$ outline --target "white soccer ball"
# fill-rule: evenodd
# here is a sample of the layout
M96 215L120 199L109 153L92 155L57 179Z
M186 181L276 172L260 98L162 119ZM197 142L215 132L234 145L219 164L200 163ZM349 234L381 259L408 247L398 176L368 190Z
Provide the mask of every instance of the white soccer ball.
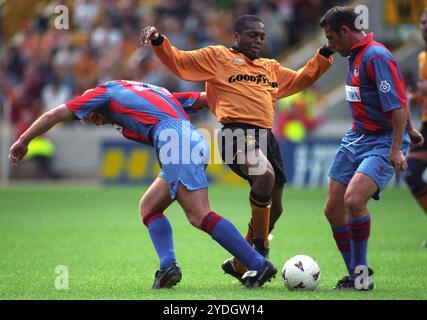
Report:
M306 255L296 255L285 262L282 271L282 276L285 286L290 290L314 290L319 284L321 277L321 272L319 266L316 261L312 258Z

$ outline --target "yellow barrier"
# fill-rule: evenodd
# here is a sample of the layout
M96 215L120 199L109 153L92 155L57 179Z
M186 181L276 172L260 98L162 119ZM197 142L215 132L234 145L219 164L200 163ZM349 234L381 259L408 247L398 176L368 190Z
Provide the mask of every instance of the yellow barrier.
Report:
M158 175L160 171L160 167L158 164L153 151L147 148L123 148L119 146L115 147L105 148L101 159L100 172L101 177L105 182L110 183L118 182L127 183L149 182L155 179ZM247 182L235 174L226 166L222 164L212 164L207 167L206 173L210 182L217 182L226 183L234 185L246 185Z

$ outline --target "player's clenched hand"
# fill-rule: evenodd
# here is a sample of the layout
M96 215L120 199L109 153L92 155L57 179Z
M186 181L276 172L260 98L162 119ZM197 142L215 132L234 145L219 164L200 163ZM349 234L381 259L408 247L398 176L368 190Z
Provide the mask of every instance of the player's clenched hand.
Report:
M405 156L401 150L395 150L397 151L391 150L390 153L389 158L390 156L390 160L394 168L397 177L398 176L399 177L401 171L406 171L408 167Z
M158 38L160 34L157 29L153 26L148 26L144 28L143 29L141 33L141 44L146 45L147 45L149 40L154 40Z
M410 138L412 147L418 147L422 146L424 142L424 138L422 134L417 130L414 128L412 128L412 129L408 131Z
M335 49L333 45L331 45L328 41L328 44L326 44L322 47L319 49L319 53L325 57L328 58L333 54L335 53Z
M9 152L9 159L10 163L14 166L17 166L19 161L23 158L28 151L28 145L19 140L18 140L10 147Z

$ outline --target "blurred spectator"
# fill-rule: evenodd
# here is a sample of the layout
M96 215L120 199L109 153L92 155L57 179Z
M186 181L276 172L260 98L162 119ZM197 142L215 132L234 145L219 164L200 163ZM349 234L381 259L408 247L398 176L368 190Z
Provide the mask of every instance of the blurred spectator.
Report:
M66 101L70 100L72 95L71 88L65 84L61 76L58 72L55 72L52 77L52 81L44 86L41 93L42 99L43 113L62 104Z
M98 68L99 56L89 41L84 47L74 66L73 71L74 78L76 83L77 91L83 91L88 88L96 86L98 74Z
M102 52L102 50L106 50L111 49L116 46L120 46L122 41L122 32L120 29L113 27L112 22L111 23L108 18L103 20L99 26L95 28L91 35L91 44L94 49L98 52Z
M317 110L320 98L316 91L312 89L308 89L278 101L276 115L275 124L273 130L274 135L278 138L285 139L297 143L302 141L306 138L308 134L324 121L323 117L319 115L319 110Z
M20 127L28 121L21 120L37 115L40 109L34 101L40 100L44 108L52 107L98 83L109 80L126 78L153 83L170 88L176 91L204 90L203 84L180 81L157 62L149 50L140 46L139 35L141 26L149 24L158 25L177 47L183 49L196 48L219 43L229 46L233 45L232 29L234 19L243 14L257 14L265 21L269 39L263 53L268 56L278 58L284 50L298 41L304 33L316 30L316 21L328 7L346 1L293 0L141 0L54 0L41 2L24 8L32 14L18 15L33 17L19 23L22 27L10 38L1 40L2 82L0 86L1 95L9 99L12 106L14 124ZM52 10L61 3L68 7L71 20L69 30L58 30L54 28L55 15Z
M143 25L156 25L181 49L199 48L214 44L233 45L233 23L238 16L246 14L259 15L265 22L268 37L261 55L279 59L285 49L296 44L305 35L317 30L316 21L328 8L347 1L322 0L85 0L28 1L28 6L15 6L16 10L26 11L12 13L2 24L11 24L0 31L0 104L11 106L11 118L17 137L43 112L58 105L100 83L114 79L128 79L151 83L166 87L173 91L204 91L204 84L182 81L172 74L153 56L152 51L140 45L140 32ZM278 102L278 110L274 129L278 138L285 138L298 142L322 121L313 111L318 98L315 92L308 91ZM35 165L39 173L48 178L58 178L52 167L55 146L45 137L39 137L31 147L27 162ZM66 5L69 10L70 23L69 29L59 30L55 28L55 10L56 5ZM217 126L216 120L206 110L191 117L194 121L204 122L203 126ZM4 30L14 30L15 34L3 33Z
M74 22L76 26L85 31L90 32L94 28L96 21L97 16L99 12L99 6L98 1L90 0L75 0L74 11L73 9Z

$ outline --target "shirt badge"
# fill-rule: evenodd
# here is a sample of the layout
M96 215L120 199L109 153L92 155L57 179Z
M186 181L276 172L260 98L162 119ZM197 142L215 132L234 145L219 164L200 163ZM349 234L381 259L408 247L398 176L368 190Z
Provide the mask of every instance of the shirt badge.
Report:
M383 81L381 81L380 86L380 91L383 93L388 93L391 89L391 85L385 80Z
M123 134L123 127L120 126L116 124L113 124L113 127L121 134Z
M358 77L359 75L359 66L357 63L354 68L354 69L353 73L354 77Z
M241 58L235 58L231 61L239 63L243 63L245 61Z
M246 139L246 144L250 146L254 144L255 144L256 141L254 137L250 136L247 136Z

